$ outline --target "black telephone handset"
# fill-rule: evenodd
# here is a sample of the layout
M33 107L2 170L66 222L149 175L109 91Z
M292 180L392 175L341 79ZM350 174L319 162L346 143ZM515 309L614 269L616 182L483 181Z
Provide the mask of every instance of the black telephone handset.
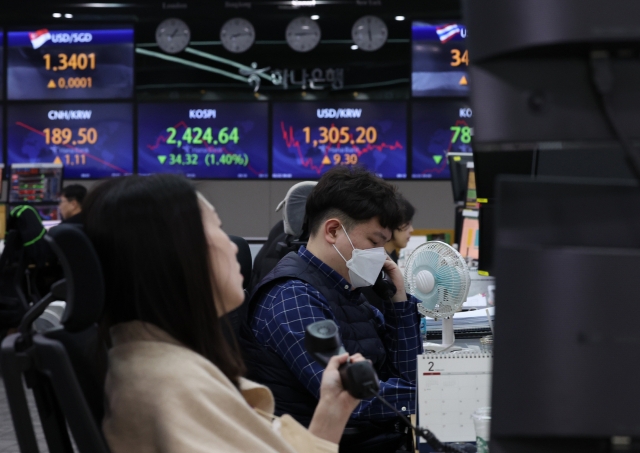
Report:
M330 319L309 324L305 330L305 347L312 357L325 368L332 356L342 354L346 352L340 341L337 324ZM355 398L362 399L377 395L379 388L379 379L370 361L361 361L353 363L349 362L340 365L339 370L343 387Z
M424 438L435 452L466 453L457 446L442 444L433 433L427 429L413 426L407 417L399 411L379 394L380 387L378 377L370 361L360 361L353 363L348 362L340 365L339 370L343 387L354 397L360 399L376 397L386 406L394 412L409 428L414 429L417 435ZM312 357L325 368L332 356L346 352L340 341L337 324L330 319L309 324L305 330L305 347Z
M397 293L397 288L393 282L389 279L383 271L381 271L372 288L375 293L379 297L384 300L390 300Z

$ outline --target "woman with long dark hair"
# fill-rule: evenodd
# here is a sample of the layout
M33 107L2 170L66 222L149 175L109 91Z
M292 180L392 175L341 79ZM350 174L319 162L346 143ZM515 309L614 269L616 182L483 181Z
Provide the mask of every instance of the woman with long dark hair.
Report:
M91 192L84 203L85 230L92 241L101 260L106 284L106 294L103 326L109 329L111 343L106 383L106 406L103 431L112 452L274 452L314 452L337 451L337 445L350 414L358 403L342 388L337 367L347 360L347 355L333 358L323 374L320 400L308 431L287 415L280 418L273 417L274 401L268 389L242 378L244 368L239 352L228 344L222 333L220 317L240 305L244 298L242 279L236 258L237 248L222 230L216 211L185 178L171 175L157 175L149 177L130 176L107 181ZM351 360L364 360L358 355Z

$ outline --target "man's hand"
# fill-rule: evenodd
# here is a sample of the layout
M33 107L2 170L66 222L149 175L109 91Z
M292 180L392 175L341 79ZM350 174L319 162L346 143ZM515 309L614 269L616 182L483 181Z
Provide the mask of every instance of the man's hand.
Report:
M360 402L360 400L353 398L343 387L339 371L339 367L349 359L354 363L359 361L366 360L359 353L349 357L346 353L339 356L333 356L324 371L322 378L320 392L320 398L309 427L309 431L318 437L322 438L335 443L339 443L342 434L352 412Z
M402 273L395 262L387 255L386 261L384 262L383 269L396 287L397 290L395 295L390 299L394 302L402 302L407 301L407 297L404 284L404 279Z

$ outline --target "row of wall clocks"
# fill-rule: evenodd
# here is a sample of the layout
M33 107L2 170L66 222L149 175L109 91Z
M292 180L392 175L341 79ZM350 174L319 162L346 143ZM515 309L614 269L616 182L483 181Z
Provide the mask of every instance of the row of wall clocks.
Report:
M354 44L364 51L376 51L384 45L388 36L388 32L385 22L376 16L367 15L357 20L352 27L352 37ZM317 22L307 17L302 16L294 19L288 24L285 34L286 41L293 50L300 52L307 52L312 50L320 43L321 29ZM220 31L220 40L225 49L234 53L241 53L247 51L254 44L256 35L253 25L248 20L241 18L233 18L224 23ZM156 42L163 51L172 54L179 53L188 46L191 34L188 25L182 20L175 18L165 19L156 29Z

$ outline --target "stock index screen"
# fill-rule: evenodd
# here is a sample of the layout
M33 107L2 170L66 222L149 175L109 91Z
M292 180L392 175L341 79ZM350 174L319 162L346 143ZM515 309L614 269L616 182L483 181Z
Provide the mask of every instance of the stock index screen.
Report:
M114 177L131 174L133 170L133 114L131 105L122 103L82 104L25 104L8 106L7 121L8 163L55 163L64 165L64 176L68 179L90 179Z
M405 179L407 170L407 126L406 104L402 102L328 102L274 103L272 113L272 177L279 179L317 179L326 171L336 165L362 165L381 177L389 179Z
M56 30L44 27L35 27L31 30L19 31L8 31L7 40L7 91L9 100L65 100L118 99L131 98L133 94L134 81L134 36L132 27L101 29L74 29Z
M412 169L411 173L413 179L450 179L450 173L447 156L449 152L459 152L472 153L471 141L473 134L473 126L472 121L473 113L468 102L452 100L432 100L423 102L414 102L412 108Z
M417 21L412 23L412 95L420 97L465 96L469 96L468 74L469 56L466 44L467 29L464 25L454 23L444 24L435 24Z
M179 173L191 178L245 179L268 178L268 105L262 102L226 103L159 103L138 104L138 173L144 175L156 173Z

